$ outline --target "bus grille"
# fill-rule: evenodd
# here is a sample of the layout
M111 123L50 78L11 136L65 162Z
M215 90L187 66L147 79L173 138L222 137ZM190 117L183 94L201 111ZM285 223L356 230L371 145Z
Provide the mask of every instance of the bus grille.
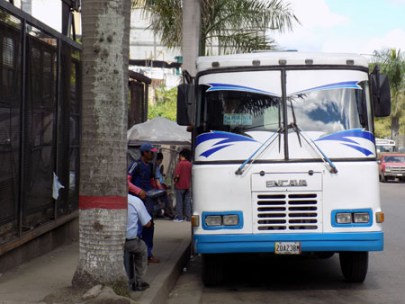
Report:
M290 193L288 194L257 194L256 206L257 228L260 231L276 230L280 232L284 231L288 232L300 230L300 231L304 230L309 232L319 229L319 214L321 213L319 209L319 198L317 193Z

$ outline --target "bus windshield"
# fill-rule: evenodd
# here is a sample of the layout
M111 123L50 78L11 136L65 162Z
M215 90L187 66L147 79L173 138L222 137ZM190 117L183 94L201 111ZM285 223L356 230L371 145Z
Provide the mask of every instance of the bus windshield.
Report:
M255 130L276 131L283 124L281 106L281 97L271 96L249 92L234 91L228 90L221 91L207 92L208 86L204 85L200 87L202 94L202 99L199 129L201 133L211 131L224 131L243 134L242 133Z
M224 131L242 134L249 131L269 131L274 132L293 123L297 125L301 131L320 131L325 134L357 128L368 129L368 119L366 95L364 91L368 88L366 82L362 82L359 89L349 88L337 88L324 90L314 90L309 92L294 94L286 98L287 107L283 106L281 97L257 93L230 90L207 92L209 86L205 85L200 86L201 97L200 112L197 128L199 134L211 131ZM287 122L283 120L283 108L287 108Z
M352 129L368 129L368 119L366 101L364 95L366 83L364 82L360 84L361 89L345 88L322 90L316 90L305 93L292 95L287 98L288 114L288 124L295 122L302 131L321 131L327 134Z

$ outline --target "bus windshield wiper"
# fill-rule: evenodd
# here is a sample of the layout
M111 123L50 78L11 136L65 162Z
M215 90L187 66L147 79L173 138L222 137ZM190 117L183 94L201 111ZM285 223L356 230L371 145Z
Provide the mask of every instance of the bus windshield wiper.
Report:
M300 146L302 147L301 139L301 135L304 139L313 150L320 155L321 158L330 172L336 174L338 171L335 165L334 164L319 147L312 139L308 139L303 133L298 126L296 120L296 118L292 99L290 99L290 102L293 119L293 122L288 125L288 129L292 129L296 132Z
M318 153L323 161L330 172L336 174L338 171L335 165L326 155L315 142L314 140L310 139L307 138L304 134L299 128L296 123L290 123L287 127L292 129L296 132L299 137L299 139L301 135L304 139L313 150Z
M280 127L276 132L271 135L263 144L246 159L239 167L235 172L235 175L242 175L244 171L247 164L251 164L272 144L277 137L276 137L281 131Z
M296 121L296 117L293 104L293 99L291 98L290 100L291 110L293 118L293 123L292 123L287 126L289 130L289 128L291 128L296 132L300 146L301 148L302 146L300 134L301 133L297 125Z

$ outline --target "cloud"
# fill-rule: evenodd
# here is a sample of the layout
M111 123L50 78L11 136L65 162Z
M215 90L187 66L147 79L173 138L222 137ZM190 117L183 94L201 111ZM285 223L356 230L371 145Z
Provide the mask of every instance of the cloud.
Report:
M274 32L270 32L271 38L275 39L281 49L294 49L300 51L343 52L366 54L372 54L374 50L379 51L386 48L396 48L405 51L405 29L398 24L403 24L403 21L388 22L393 20L377 19L385 24L388 29L384 33L382 25L373 31L370 27L370 22L365 21L364 16L354 19L348 17L331 11L326 0L286 0L291 3L291 7L301 24L294 27L293 32L282 33ZM399 6L405 5L405 0L385 0L386 2L394 3ZM371 14L368 18L374 18ZM373 11L373 14L378 13Z
M326 34L328 29L344 25L349 24L350 20L346 16L337 14L331 11L324 0L289 0L292 10L299 20L301 24L296 24L294 27L292 32L281 33L273 31L269 33L271 37L275 39L278 45L282 49L296 49L300 51L320 51L324 42L327 39Z
M319 43L317 51L328 52L340 52L357 53L365 55L371 55L375 50L380 51L384 49L389 49L394 48L402 50L400 51L405 51L405 31L401 29L393 29L385 34L384 36L370 38L360 34L355 36L355 34L344 36L334 36L332 37L328 36Z
M303 27L307 29L313 29L318 27L325 28L335 27L336 26L346 24L350 21L348 19L346 16L337 14L332 12L324 0L288 0L294 13L301 22L301 26L297 26L294 30L299 30L300 27Z
M368 41L368 42L365 46L366 51L367 50L374 50L381 51L379 50L390 48L388 49L394 48L402 50L400 51L405 51L405 31L402 29L397 28L392 30L388 32L382 37L377 37Z
M395 4L401 5L405 4L405 0L388 0L388 2Z

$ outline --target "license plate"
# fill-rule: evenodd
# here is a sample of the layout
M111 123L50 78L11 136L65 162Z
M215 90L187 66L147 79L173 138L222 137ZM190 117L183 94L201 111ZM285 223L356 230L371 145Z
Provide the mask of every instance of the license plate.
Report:
M299 242L275 242L275 254L281 254L292 255L296 255L301 253L301 243Z

